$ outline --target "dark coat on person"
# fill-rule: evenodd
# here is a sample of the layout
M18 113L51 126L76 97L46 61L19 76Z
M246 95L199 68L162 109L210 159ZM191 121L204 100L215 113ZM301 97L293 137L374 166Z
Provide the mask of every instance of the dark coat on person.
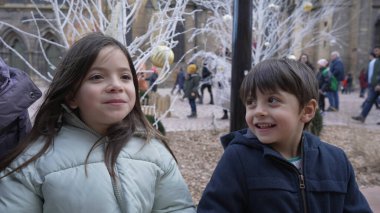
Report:
M36 100L40 98L42 94L38 87L33 82L26 73L18 69L6 65L0 57L0 159L7 153L16 146L21 139L31 130L31 122L29 116L28 109Z
M343 81L345 77L344 65L343 64L340 58L335 58L337 59L332 60L329 67L330 71L338 81Z
M201 78L199 74L197 73L193 73L195 74L187 74L187 76L184 85L184 96L185 98L194 99L198 97L199 96L199 92L198 91ZM190 95L193 94L192 93L196 95L194 96Z
M367 88L368 86L368 79L367 81L368 76L367 71L364 69L363 68L360 72L358 79L359 79L360 88L363 89Z
M186 76L184 69L183 71L182 67L177 75L175 85L179 84L177 85L179 85L179 89L183 89L182 90L184 89L185 78L185 74Z
M318 137L306 132L303 133L301 149L302 157L302 166L300 170L267 145L262 144L249 130L245 129L228 134L221 138L225 151L214 172L203 194L198 206L197 213L219 213L236 212L243 213L258 212L262 213L283 212L308 212L312 213L319 212L371 212L368 202L360 191L356 182L353 168L345 154L341 149L321 141Z

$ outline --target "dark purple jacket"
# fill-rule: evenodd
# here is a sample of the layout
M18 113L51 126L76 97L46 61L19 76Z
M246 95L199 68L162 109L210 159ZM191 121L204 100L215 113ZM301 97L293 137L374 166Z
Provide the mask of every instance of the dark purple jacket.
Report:
M41 97L42 93L25 72L22 71L15 68L10 67L4 63L4 62L0 57L0 159L9 151L15 147L23 136L31 130L31 123L29 118L28 109L37 99Z

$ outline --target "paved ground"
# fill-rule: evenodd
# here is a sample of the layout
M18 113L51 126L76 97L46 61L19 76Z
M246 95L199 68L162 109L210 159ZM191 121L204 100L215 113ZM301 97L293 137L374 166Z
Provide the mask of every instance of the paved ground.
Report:
M186 117L190 112L190 108L187 100L181 100L179 96L174 96L170 94L170 89L165 89L159 88L159 93L162 95L170 95L173 105L171 111L171 116L163 118L162 121L165 127L166 131L185 131L198 130L229 129L229 120L220 120L219 118L223 116L223 111L221 107L215 105L203 104L201 105L197 104L198 110L198 118L194 119L189 119ZM326 112L324 116L324 125L335 125L364 127L371 129L380 130L380 126L375 123L380 122L380 110L372 109L364 124L351 119L351 116L358 115L360 111L360 106L364 99L359 98L357 93L353 93L346 95L340 95L341 106L339 112ZM370 188L363 188L362 191L367 198L374 212L380 212L380 187L372 187ZM39 101L30 108L31 115L37 108ZM209 103L209 97L207 91L205 91L205 98L204 103ZM328 102L326 99L326 106L328 106Z

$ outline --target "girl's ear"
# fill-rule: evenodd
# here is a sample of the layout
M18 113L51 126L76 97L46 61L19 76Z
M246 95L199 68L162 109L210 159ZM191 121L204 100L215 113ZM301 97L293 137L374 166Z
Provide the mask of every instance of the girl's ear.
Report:
M78 107L78 103L77 105L75 97L71 94L65 97L67 98L65 98L67 105L72 109L76 109Z
M317 107L317 101L315 99L311 99L306 105L303 109L302 111L301 120L304 123L308 123L315 115Z

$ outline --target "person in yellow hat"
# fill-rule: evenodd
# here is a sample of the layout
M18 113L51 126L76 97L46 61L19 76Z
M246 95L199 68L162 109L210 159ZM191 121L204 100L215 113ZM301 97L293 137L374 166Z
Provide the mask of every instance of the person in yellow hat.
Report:
M199 95L198 91L199 83L201 78L199 74L198 72L197 74L197 68L196 64L192 63L190 63L187 67L187 74L184 86L184 98L188 98L191 109L191 114L186 117L191 118L196 118L197 116L196 102L195 101L196 99Z

